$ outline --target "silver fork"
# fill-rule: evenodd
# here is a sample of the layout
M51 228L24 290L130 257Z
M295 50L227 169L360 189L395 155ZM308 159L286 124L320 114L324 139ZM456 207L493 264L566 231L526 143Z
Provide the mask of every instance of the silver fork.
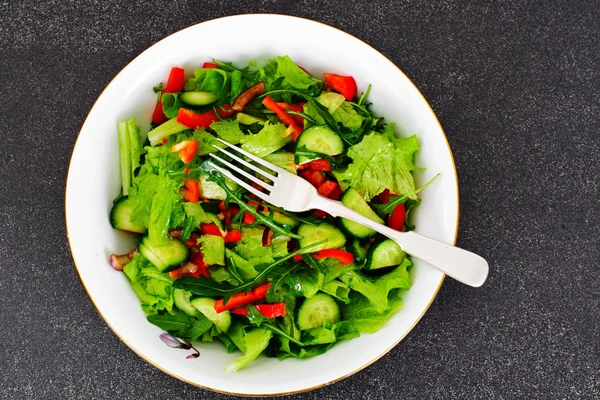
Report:
M453 278L461 282L474 287L479 287L485 282L489 270L488 263L480 256L463 249L440 242L413 232L400 232L372 220L348 208L341 203L319 195L313 185L303 179L248 152L221 139L216 140L227 146L228 150L218 146L214 146L218 151L228 156L239 164L252 170L270 180L272 184L267 183L214 153L209 155L238 174L264 188L268 193L258 190L241 179L229 170L211 162L209 164L224 175L258 197L269 203L292 212L301 212L313 209L322 210L335 217L343 217L368 227L380 233L397 242L405 252L428 263ZM228 149L233 150L274 172L272 174L244 160Z

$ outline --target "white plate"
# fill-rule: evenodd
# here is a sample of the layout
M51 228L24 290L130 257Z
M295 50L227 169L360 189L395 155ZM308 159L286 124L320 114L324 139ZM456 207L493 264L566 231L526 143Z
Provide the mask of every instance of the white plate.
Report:
M414 85L393 63L367 44L339 30L313 21L281 15L243 15L218 19L198 24L171 35L150 47L123 69L105 89L91 110L82 128L73 152L66 188L66 221L73 257L82 281L91 299L108 325L131 349L154 366L183 381L217 391L245 395L273 395L309 390L349 376L372 363L391 349L412 329L430 305L441 285L444 275L423 262L416 261L413 270L413 285L403 298L405 305L379 332L336 344L327 354L305 360L287 359L283 361L262 357L234 375L223 372L223 367L240 354L227 354L220 344L200 345L201 356L193 361L185 359L186 352L168 347L159 340L160 329L147 322L138 300L123 274L112 270L107 261L110 254L127 252L134 246L132 238L111 228L108 217L114 199L120 191L117 122L135 116L139 124L147 130L156 99L151 87L166 79L172 66L184 67L189 76L196 67L214 58L242 65L253 59L264 61L271 57L286 54L316 76L329 72L354 76L361 92L371 83L373 87L370 98L375 113L397 123L397 135L418 134L422 147L417 157L418 165L428 167L426 172L416 174L417 184L421 185L439 172L443 177L422 193L423 202L413 216L419 233L451 244L455 244L458 222L458 193L457 178L450 148L440 125L428 103Z

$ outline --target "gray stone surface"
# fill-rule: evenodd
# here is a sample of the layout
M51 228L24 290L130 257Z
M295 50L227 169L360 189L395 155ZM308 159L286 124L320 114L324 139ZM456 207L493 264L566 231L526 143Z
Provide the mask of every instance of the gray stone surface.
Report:
M273 12L304 16L336 26L374 45L407 73L426 96L442 121L454 153L461 184L461 220L458 244L482 254L492 263L489 282L478 291L447 280L428 313L407 338L377 363L339 383L296 397L308 399L429 399L600 398L600 252L599 217L600 34L598 5L588 1L369 1L201 1L96 1L0 1L0 141L0 225L9 233L0 234L0 399L166 399L216 399L225 397L184 384L151 367L120 342L95 311L80 282L71 259L65 234L63 205L65 180L72 148L86 113L109 80L140 52L164 36L194 23L224 15L251 12Z

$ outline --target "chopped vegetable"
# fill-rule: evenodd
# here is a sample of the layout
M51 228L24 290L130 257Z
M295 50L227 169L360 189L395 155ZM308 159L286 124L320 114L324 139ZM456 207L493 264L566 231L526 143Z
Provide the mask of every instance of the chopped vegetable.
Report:
M324 76L326 84L339 93L342 94L347 101L352 101L355 97L357 93L357 86L355 81L353 77L349 76L343 76L332 74L325 73Z

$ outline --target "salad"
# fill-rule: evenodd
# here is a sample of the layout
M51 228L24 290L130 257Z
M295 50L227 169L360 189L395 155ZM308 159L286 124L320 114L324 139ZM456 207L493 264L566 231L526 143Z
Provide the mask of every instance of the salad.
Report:
M184 69L173 67L166 83L153 88L158 97L150 131L144 136L135 118L118 123L122 191L115 201L109 218L114 228L137 234L138 247L127 254L110 256L111 266L126 275L149 321L169 333L160 336L167 345L192 350L192 342L222 342L225 351L243 353L224 370L237 372L261 354L281 359L311 357L324 353L337 342L377 331L402 305L402 291L410 289L411 260L396 243L353 221L332 217L319 210L295 214L261 201L207 165L219 137L306 179L317 188L319 194L337 201L373 220L401 231L415 229L408 221L409 213L420 204L417 194L426 186L416 189L413 177L415 152L420 149L417 136L396 138L394 125L372 115L368 99L370 86L359 95L354 77L326 73L321 80L292 61L287 55L262 64L251 62L244 69L222 61L207 62L186 79ZM197 349L188 359L199 356Z

